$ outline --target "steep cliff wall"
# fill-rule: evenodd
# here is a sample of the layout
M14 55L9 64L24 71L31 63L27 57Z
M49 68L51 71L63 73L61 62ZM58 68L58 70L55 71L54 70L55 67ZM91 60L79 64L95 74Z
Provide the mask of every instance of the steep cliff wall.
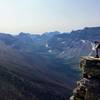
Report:
M82 79L81 77L80 81L77 82L77 86L73 91L73 96L69 98L71 99L69 100L100 100L100 58L95 58L91 56L87 56L85 57L81 57L80 62L80 66L82 73Z

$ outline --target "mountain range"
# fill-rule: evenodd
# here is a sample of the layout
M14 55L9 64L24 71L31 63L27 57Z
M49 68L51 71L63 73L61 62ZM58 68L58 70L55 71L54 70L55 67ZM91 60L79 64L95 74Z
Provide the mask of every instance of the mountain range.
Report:
M21 32L20 34L14 36L9 34L0 33L0 100L68 100L69 96L71 95L72 91L75 86L75 82L80 78L80 69L78 68L79 64L79 58L82 56L91 55L95 56L95 51L91 50L93 49L94 41L99 41L100 39L100 27L87 27L83 29L70 32L61 33L57 31L53 32L47 32L41 35L26 33Z

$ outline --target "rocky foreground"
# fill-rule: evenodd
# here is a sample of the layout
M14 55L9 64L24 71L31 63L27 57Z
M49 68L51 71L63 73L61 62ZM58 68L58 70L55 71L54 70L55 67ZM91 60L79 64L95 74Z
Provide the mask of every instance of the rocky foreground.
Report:
M100 58L96 58L92 57L88 56L90 57L85 57L81 58L81 61L80 66L82 70L82 74L83 76L81 80L77 82L77 87L74 89L73 94L73 96L69 99L72 100L100 100Z

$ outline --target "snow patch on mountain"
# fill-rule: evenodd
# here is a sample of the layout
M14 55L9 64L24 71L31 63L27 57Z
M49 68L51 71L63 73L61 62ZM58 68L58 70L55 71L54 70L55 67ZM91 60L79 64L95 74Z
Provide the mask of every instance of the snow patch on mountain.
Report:
M60 42L63 44L65 44L66 41L62 41L64 42Z
M53 50L48 50L49 53L53 52L51 51Z
M46 43L45 46L47 49L49 47L48 43Z
M86 41L85 40L81 40L82 43L86 43Z

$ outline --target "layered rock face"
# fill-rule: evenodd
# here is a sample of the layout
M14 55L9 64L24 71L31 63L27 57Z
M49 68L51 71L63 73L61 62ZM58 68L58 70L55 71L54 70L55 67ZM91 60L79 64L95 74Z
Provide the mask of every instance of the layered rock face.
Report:
M82 78L81 80L77 82L77 86L73 91L73 96L69 98L71 99L69 100L100 100L100 58L95 58L91 56L87 56L85 57L81 57L80 62L80 66L82 73Z

